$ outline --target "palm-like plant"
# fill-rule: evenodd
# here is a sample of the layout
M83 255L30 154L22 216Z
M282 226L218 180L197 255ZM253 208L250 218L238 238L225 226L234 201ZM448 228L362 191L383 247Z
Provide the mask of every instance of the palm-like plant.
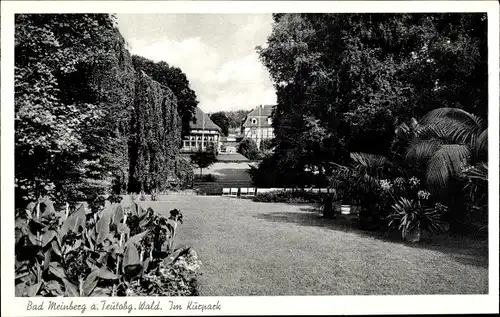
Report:
M467 196L472 203L471 207L473 211L478 211L480 215L482 214L483 218L486 219L484 216L487 211L488 203L488 165L484 162L480 162L474 166L467 168L463 171L462 176L466 183L464 187L464 191Z
M435 193L446 194L450 184L451 179L460 175L464 165L475 165L481 162L485 162L487 157L487 125L482 119L475 115L458 108L439 108L428 113L421 119L415 137L410 143L406 153L406 158L411 161L424 163L426 171L426 182L429 189Z

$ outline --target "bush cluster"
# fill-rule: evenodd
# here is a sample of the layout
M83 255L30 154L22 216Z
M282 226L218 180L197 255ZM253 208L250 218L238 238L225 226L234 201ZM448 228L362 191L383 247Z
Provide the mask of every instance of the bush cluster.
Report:
M258 193L253 199L254 201L259 202L273 202L292 203L296 204L303 203L309 203L318 204L322 203L327 194L325 193L316 193L304 191L273 191L275 192L262 193Z
M36 203L30 203L28 207L17 211L15 233L15 288L16 296L64 296L77 297L100 296L153 296L198 295L197 280L201 263L194 251L187 247L174 250L174 241L179 226L183 221L182 213L176 209L171 210L169 217L164 217L145 205L144 201L134 201L130 209L125 211L115 197L111 197L112 203L106 203L102 197L86 207L83 203L77 207L68 205L65 210L57 212L52 202L48 199L41 200Z

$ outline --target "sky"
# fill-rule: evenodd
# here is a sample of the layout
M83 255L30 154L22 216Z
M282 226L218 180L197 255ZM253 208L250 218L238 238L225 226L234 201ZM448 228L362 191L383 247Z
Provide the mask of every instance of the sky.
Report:
M233 110L249 110L261 104L276 104L276 96L269 74L258 58L255 46L264 45L271 31L272 18L269 14L117 14L119 29L127 42L131 53L156 61L164 61L173 66L179 67L185 73L199 101L199 107L206 112Z

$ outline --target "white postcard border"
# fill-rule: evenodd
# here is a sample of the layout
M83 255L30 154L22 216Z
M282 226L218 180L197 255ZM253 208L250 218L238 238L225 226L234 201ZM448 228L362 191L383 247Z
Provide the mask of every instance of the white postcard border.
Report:
M14 165L13 161L14 137L14 88L13 25L15 13L156 13L253 13L276 12L476 12L488 12L489 71L489 127L490 131L489 170L489 199L490 207L489 222L491 226L489 232L489 295L343 296L218 297L172 298L161 298L163 311L132 311L130 315L233 315L237 314L254 315L289 314L362 314L463 313L498 313L498 266L499 174L499 22L498 2L494 1L351 1L328 2L324 1L245 1L241 2L233 1L77 1L3 1L1 19L2 76L1 141L2 157L1 166L2 248L1 265L2 269L1 288L2 316L33 316L104 315L103 310L90 310L92 303L100 305L102 300L136 304L145 300L151 301L159 298L56 298L60 302L86 304L86 312L25 310L29 301L35 303L48 302L51 298L14 298L14 242L14 205ZM222 310L194 311L185 309L181 311L169 310L169 300L185 306L190 300L205 304L220 303ZM122 310L108 310L105 315L122 316L128 314Z

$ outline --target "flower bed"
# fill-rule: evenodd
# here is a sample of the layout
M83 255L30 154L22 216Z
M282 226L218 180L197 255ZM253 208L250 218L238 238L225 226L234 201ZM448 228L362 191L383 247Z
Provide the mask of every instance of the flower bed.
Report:
M174 241L179 226L183 220L182 214L178 209L171 210L168 218L157 214L142 201L134 201L129 209L125 210L118 199L106 204L102 200L93 204L88 209L82 204L75 208L66 207L65 211L57 212L50 200L46 199L29 205L26 210L19 211L16 215L16 235L15 288L16 296L147 296L189 296L198 295L197 280L201 263L195 251L190 248L173 249Z

